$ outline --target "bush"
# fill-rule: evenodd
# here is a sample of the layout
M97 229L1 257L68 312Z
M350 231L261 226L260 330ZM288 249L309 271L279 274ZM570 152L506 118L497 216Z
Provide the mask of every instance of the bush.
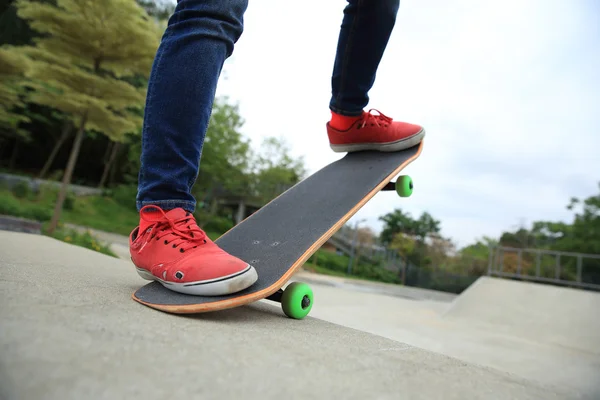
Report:
M42 184L38 189L36 195L31 197L31 201L37 201L44 204L44 205L49 206L53 209L56 202L57 201L60 188L46 184ZM72 210L75 208L76 198L75 194L68 190L63 205L63 210Z
M229 229L233 228L234 224L229 218L219 217L211 217L202 227L205 231L209 231L221 234L226 233Z
M13 196L8 192L4 192L0 194L0 214L15 216L21 216L21 205L18 199Z
M359 258L356 264L356 257L353 263L351 275L350 276L358 278L383 282L390 283L401 283L400 278L393 272L384 269L382 265L365 262ZM345 255L341 255L320 249L309 259L310 263L317 266L321 270L326 270L334 272L338 274L346 275L349 261L349 257Z
M42 222L50 220L52 216L53 210L44 205L35 203L23 202L14 196L9 192L0 192L0 214L2 214L29 219L33 219Z
M28 205L28 213L30 218L37 220L41 222L48 221L52 218L53 210L40 205L34 204Z
M327 269L338 272L346 273L347 271L349 260L349 256L341 255L320 249L310 258L310 262Z
M113 257L118 258L116 254L112 252L109 246L101 242L88 231L81 233L75 230L59 227L53 234L48 236L54 237L56 239L69 243L105 254Z
M14 194L16 198L23 199L30 198L32 194L32 190L28 182L26 181L20 181L14 185L12 189L13 194Z
M111 190L111 197L119 204L125 207L130 208L133 210L137 210L136 206L137 186L135 185L120 185L115 188Z

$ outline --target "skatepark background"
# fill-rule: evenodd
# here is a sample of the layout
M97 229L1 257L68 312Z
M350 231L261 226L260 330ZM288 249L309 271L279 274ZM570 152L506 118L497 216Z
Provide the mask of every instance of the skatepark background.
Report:
M507 130L498 118L488 119L487 110L504 108L491 106L475 88L483 78L469 68L472 81L457 90L433 83L437 74L398 76L391 58L382 67L382 74L422 95L399 101L382 96L383 86L374 87L373 96L389 109L404 109L406 118L425 124L428 130L424 153L406 172L415 178L415 194L406 200L382 192L316 252L294 279L313 284L317 305L302 326L281 318L280 310L266 302L202 318L179 319L151 312L130 300L131 291L143 284L130 265L126 237L138 220L134 205L140 149L139 129L128 129L140 121L141 111L127 115L118 127L79 130L71 107L33 84L52 82L47 68L27 68L46 59L30 59L19 52L36 34L17 13L14 1L0 7L0 219L1 311L0 398L120 398L131 390L158 398L177 381L165 382L144 344L127 342L127 337L145 337L149 325L163 350L178 354L174 343L186 343L200 360L216 349L224 355L199 381L212 390L212 395L261 397L258 389L278 398L292 386L298 395L339 395L339 385L351 385L345 367L378 373L355 393L369 389L371 397L394 398L403 390L411 398L599 398L600 357L598 316L600 273L600 200L594 115L584 105L595 104L593 82L584 81L587 69L599 64L595 58L581 63L577 74L567 67L552 79L565 100L577 87L586 87L571 103L579 111L555 112L552 103L528 102L547 105L552 127L539 125L539 114L527 107L527 122L519 125L514 98L529 95L524 88L518 97L486 82L488 92L509 98L514 119ZM249 56L257 40L271 40L255 28L263 5L248 9L248 30L235 57L228 61L211 121L195 193L199 201L196 218L214 239L295 183L337 157L328 150L322 130L322 113L301 128L264 129L254 104L249 96L258 89L247 82ZM524 7L542 25L563 11L562 37L577 38L571 25L582 27L576 33L585 38L589 33L582 6L562 11L556 5L537 8L503 3L502 8ZM164 23L165 10L141 1L153 18L146 22L149 32L156 28L153 39L130 35L152 55ZM416 43L428 34L410 23L411 16L424 14L433 3L411 4L401 11L401 35L413 32ZM466 93L447 116L448 101L433 98L423 87ZM273 349L262 364L244 340L258 331L267 336L256 341ZM314 90L322 101L327 98L327 73L320 73L320 79L294 82ZM173 357L172 374L198 378L188 359ZM326 42L316 53L334 45L337 23L315 31ZM147 365L145 387L123 378L138 365ZM566 149L562 141L542 140L576 130L581 140ZM230 371L242 378L238 386L221 384L215 371ZM150 57L130 82L139 89L145 87ZM313 18L338 19L343 1L336 5ZM283 385L269 388L254 383L268 374ZM503 10L484 11L474 3L466 8L487 18ZM407 45L395 35L390 57ZM486 124L455 127L455 121L495 121ZM115 23L127 25L132 13L117 13ZM66 88L68 94L84 91L86 82ZM81 148L73 154L76 134L84 135ZM288 7L269 2L274 10L289 14ZM521 86L547 93L534 83L519 82ZM553 42L554 57L561 58L561 43ZM481 102L480 108L467 104L469 95ZM78 48L66 46L64 55L81 53ZM142 111L143 96L129 106ZM511 76L509 70L495 76L501 82ZM121 353L118 365L103 361ZM306 109L315 111L319 103L312 98ZM505 25L534 28L532 22L512 24ZM318 63L301 64L311 73ZM501 55L513 54L506 48L495 48ZM364 353L358 353L350 344L358 342ZM76 153L76 162L68 169L69 158ZM297 48L308 44L292 37ZM61 189L66 196L56 209ZM541 42L543 26L534 37ZM133 63L124 53L122 64ZM289 339L299 344L290 351ZM283 78L273 75L274 86ZM117 6L112 0L101 7ZM129 320L144 322L128 326Z

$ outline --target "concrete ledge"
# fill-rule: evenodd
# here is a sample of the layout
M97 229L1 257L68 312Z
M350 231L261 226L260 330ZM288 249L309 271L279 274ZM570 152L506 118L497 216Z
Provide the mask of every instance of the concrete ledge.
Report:
M395 341L312 318L299 321L286 318L278 307L267 302L260 302L247 307L193 317L175 316L154 311L131 300L131 292L146 282L139 278L129 263L46 237L0 231L0 399L153 399L178 398L227 399L235 398L254 399L306 398L383 399L561 399L574 398L572 394L549 388L494 370L467 363Z
M42 223L38 221L22 218L6 215L0 215L0 230L3 230L17 232L37 234L41 234L42 227Z

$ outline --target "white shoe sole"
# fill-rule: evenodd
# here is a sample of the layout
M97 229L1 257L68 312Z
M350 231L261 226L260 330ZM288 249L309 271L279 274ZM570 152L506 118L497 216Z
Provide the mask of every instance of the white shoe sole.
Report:
M254 284L258 280L258 275L254 267L248 264L246 269L234 274L217 278L211 280L182 283L178 283L165 281L156 277L147 271L136 267L136 270L141 277L147 280L158 281L166 288L179 293L191 295L206 296L217 296L226 295L238 292L247 288Z
M420 132L411 137L393 142L383 144L379 143L363 143L343 145L338 145L330 144L331 149L335 152L351 152L373 150L384 152L394 152L413 147L422 141L425 135L425 131L423 128Z

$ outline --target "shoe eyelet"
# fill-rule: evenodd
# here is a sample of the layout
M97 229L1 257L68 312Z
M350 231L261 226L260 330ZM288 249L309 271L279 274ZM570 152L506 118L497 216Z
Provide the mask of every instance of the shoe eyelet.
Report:
M172 246L172 248L176 248L177 247L174 243Z
M182 248L181 247L179 251L181 252L179 253L184 253L185 250Z
M166 246L168 243L168 242L165 238L164 243Z

